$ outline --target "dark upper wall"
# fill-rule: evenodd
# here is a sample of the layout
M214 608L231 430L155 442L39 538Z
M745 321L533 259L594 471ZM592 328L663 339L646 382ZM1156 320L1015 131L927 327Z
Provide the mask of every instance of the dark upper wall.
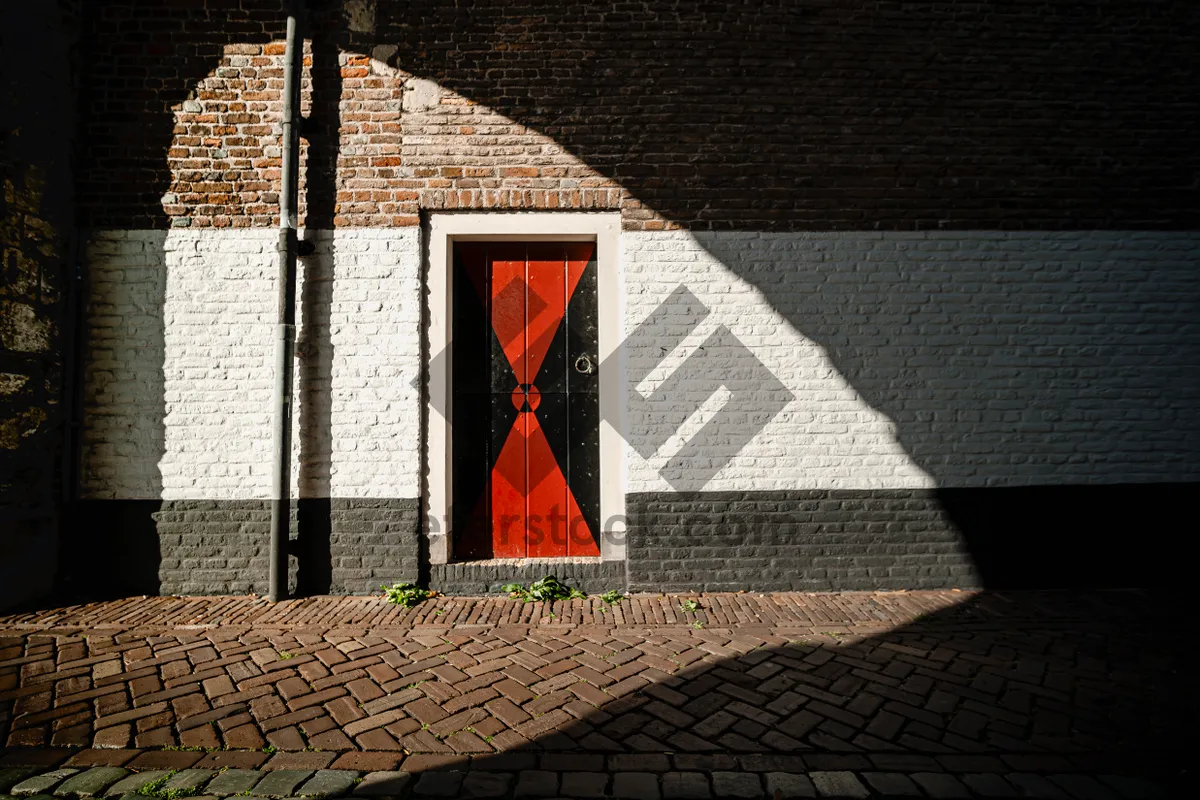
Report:
M47 590L54 571L59 466L63 450L62 392L69 251L73 238L74 192L71 156L75 132L71 56L77 21L77 2L6 3L0 6L0 174L4 188L0 200L0 430L0 608Z
M182 108L200 82L220 64L227 44L256 45L261 56L264 44L285 36L280 0L242 3L235 0L148 3L135 1L88 4L86 11L88 69L83 78L83 93L80 111L88 133L79 184L84 224L90 228L160 228L169 226L162 199L173 185L173 176L214 196L229 194L224 188L208 189L229 182L245 216L257 216L256 224L275 225L279 157L250 163L229 165L210 155L203 164L192 164L186 151L172 151L177 136L195 136L197 145L228 145L248 111L236 105L216 119L202 114L192 115L193 128L176 130L174 108ZM232 102L270 105L278 122L282 84L282 47L274 65L265 70L252 70L252 84L235 84L239 90ZM269 119L262 130L243 135L272 135ZM272 192L263 198L260 211L257 192L265 189ZM212 218L215 208L203 215ZM241 68L229 67L236 75Z
M365 33L348 31L339 2L314 5L319 117L312 131L329 139L341 100L342 140L360 148L340 157L338 210L349 224L414 224L418 208L472 205L534 207L556 193L561 204L623 209L629 227L681 226L702 229L1194 229L1200 217L1197 80L1200 74L1200 6L1190 2L895 3L871 2L575 3L552 0L410 3L372 0ZM139 3L104 2L94 10L89 99L89 161L82 185L92 224L104 227L163 227L184 217L192 224L271 225L277 159L260 151L278 114L282 25L279 1L192 0L149 8ZM353 53L384 55L393 66L436 82L487 108L441 103L417 113L400 113L403 79L377 76L364 58L331 64L337 45ZM535 161L545 136L587 165L583 171ZM195 86L212 72L205 98L218 104L202 113L187 110ZM388 210L355 214L353 191ZM489 109L522 125L498 134Z
M1200 71L1200 5L1184 2L1044 2L926 3L770 0L720 3L588 3L546 2L379 4L376 40L399 45L396 62L538 129L629 190L649 210L691 228L874 229L953 228L1195 228L1200 201L1197 184L1200 109L1194 90Z

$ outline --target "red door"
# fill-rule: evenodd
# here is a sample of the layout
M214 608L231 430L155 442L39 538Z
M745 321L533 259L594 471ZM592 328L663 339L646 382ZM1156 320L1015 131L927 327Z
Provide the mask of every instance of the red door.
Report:
M457 559L599 556L599 492L598 393L595 244L574 242L493 243L457 243L454 250L453 413L454 486L452 515Z

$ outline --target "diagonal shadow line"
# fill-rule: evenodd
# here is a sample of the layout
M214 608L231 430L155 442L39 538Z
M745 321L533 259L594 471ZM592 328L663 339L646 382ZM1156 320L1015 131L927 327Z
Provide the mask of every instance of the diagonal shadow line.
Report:
M945 141L925 142L928 132L915 123L930 112L953 123L959 113L946 98L975 84L976 73L961 62L961 49L951 70L937 69L945 90L905 93L906 81L930 67L921 54L960 38L962 17L906 15L899 27L883 18L860 19L864 30L886 32L895 48L884 49L840 26L845 3L816 9L800 4L768 3L745 14L733 6L682 14L668 3L653 7L655 24L681 32L736 31L726 36L705 36L693 47L634 53L626 46L627 29L602 17L573 14L569 4L541 3L545 16L529 17L531 41L558 40L560 23L583 31L597 54L580 59L567 49L553 82L514 85L492 66L513 66L512 75L528 75L538 48L476 46L507 41L508 31L496 25L495 8L463 16L454 2L427 3L416 26L407 4L378 3L377 28L372 34L339 33L347 50L369 54L377 44L397 45L396 62L555 140L558 144L625 190L637 205L687 228L744 229L749 218L805 229L811 219L832 219L840 229L907 229L937 224L955 230L994 226L1001 211L1010 227L1057 230L1079 228L1194 229L1197 205L1187 164L1194 162L1190 118L1177 109L1177 80L1189 74L1197 51L1186 37L1172 37L1164 49L1154 34L1131 43L1145 63L1163 62L1183 68L1160 72L1164 80L1140 83L1137 92L1113 92L1092 78L1092 32L1109 42L1133 8L1115 1L1088 8L1073 36L1057 38L1042 53L1049 63L1044 146L988 163L978 162L980 132L948 123ZM162 229L171 225L159 202L172 186L171 166L164 158L174 135L171 111L220 62L222 45L280 39L282 18L248 21L236 0L211 0L202 14L180 13L180 32L161 55L161 109L126 115L106 113L107 95L97 92L81 116L97 141L126 143L127 156L107 164L89 157L80 177L81 202L95 211L94 225ZM890 124L871 127L887 135L882 156L899 192L875 203L862 191L878 161L848 166L840 118L819 114L833 89L840 98L858 97L860 109L897 114ZM802 140L815 161L779 158L756 139L753 118L726 125L719 115L746 102L745 88L786 74L794 91L782 98L781 123L810 128ZM989 34L970 43L972 60L986 54L998 84L986 99L1003 110L1027 98L1025 71L1002 69L1031 17L982 16L970 29ZM628 96L637 104L663 87L704 91L703 105L683 104L654 121L614 128L591 99ZM943 485L965 466L937 443L953 441L947 431L901 420L900 440L919 465ZM833 354L839 368L872 405L896 420L892 387L878 385L879 366L862 356L874 352L867 340ZM114 28L95 38L95 59L117 74L142 68ZM1108 155L1148 124L1157 130L1155 153L1118 166ZM1166 14L1133 13L1142 31L1189 30L1190 10L1173 7ZM718 65L720 91L689 87L688 60L698 57ZM780 312L808 335L802 312L751 274ZM980 203L980 187L1022 187L1002 208ZM759 192L755 179L800 168L783 192ZM643 156L662 152L684 156L669 181ZM1082 166L1086 153L1097 153L1096 166L1080 172L1053 168L1064 153ZM710 168L731 154L747 156L747 168L734 175ZM847 59L862 64L862 79L831 83ZM1007 114L989 135L1028 125L1022 114ZM135 189L108 204L109 187L133 175ZM926 176L918 170L933 150L947 168ZM1128 583L1123 565L1109 565L1103 584ZM423 46L449 29L463 47ZM956 166L969 170L978 181L943 180ZM1132 81L1113 61L1113 86ZM592 123L584 127L561 124L582 112ZM1088 187L1078 197L1066 185ZM745 202L762 214L746 216ZM906 57L913 71L896 68Z
M418 771L513 770L513 755L524 757L519 768L559 770L583 768L552 765L568 756L609 757L609 771L667 770L718 771L804 772L814 770L977 773L1091 773L1148 775L1159 781L1182 776L1198 694L1186 675L1191 643L1177 635L1179 621L1163 614L1164 597L1132 592L999 594L984 592L889 630L857 636L833 619L790 632L759 616L754 623L696 630L682 625L573 626L542 623L442 631L431 607L411 609L407 620L430 619L434 628L377 629L350 624L323 631L284 625L220 628L201 635L150 628L82 640L65 628L50 648L36 632L0 630L0 679L19 676L17 688L0 691L0 732L11 721L10 746L51 744L52 720L70 715L45 711L52 686L68 711L82 688L68 673L73 661L101 662L104 648L129 677L108 674L99 681L120 691L123 682L144 676L144 666L176 661L216 664L223 652L277 671L275 682L241 673L281 704L276 712L256 701L253 723L232 710L214 721L227 737L220 719L254 727L271 742L300 708L321 709L304 699L327 689L318 663L348 663L329 642L360 640L350 658L394 665L400 672L395 687L365 702L362 712L334 727L358 738L371 731L407 730L384 736L412 751L405 768ZM467 734L496 692L469 704L453 686L468 679L477 693L502 681L521 712L503 727L517 735L496 738L500 753L480 753ZM443 670L444 655L483 635L491 644L467 648L477 654L511 643L529 642L526 676L515 682L511 666L465 678ZM702 622L715 612L737 615L735 595L701 598L701 610L674 615ZM86 744L94 734L95 713L88 722L59 727L57 745ZM181 695L169 689L133 697L133 708L153 709ZM199 675L178 677L168 683L202 694L201 681L212 677L207 666ZM177 746L183 732L197 728L184 716L162 731ZM155 651L127 663L123 653L142 646L141 637L152 637ZM329 744L315 731L289 748ZM282 652L309 676L303 690ZM425 718L429 703L459 705ZM569 619L572 602L557 601L552 610ZM425 708L408 715L404 705L424 697ZM387 714L388 721L370 725L368 714ZM449 743L475 751L448 754Z

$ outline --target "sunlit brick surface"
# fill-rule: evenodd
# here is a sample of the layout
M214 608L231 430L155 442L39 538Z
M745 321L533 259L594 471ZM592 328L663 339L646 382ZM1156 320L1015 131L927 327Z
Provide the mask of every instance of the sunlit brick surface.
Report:
M1175 657L1169 645L1152 644L1149 599L1138 595L973 595L948 593L635 596L608 607L596 598L544 606L503 599L436 599L405 611L377 598L316 598L271 606L256 598L137 599L0 617L0 715L9 745L162 746L392 751L468 755L527 749L587 753L673 753L854 754L868 767L867 754L948 755L1065 758L1121 750L1128 755L1163 747L1179 718L1173 698Z

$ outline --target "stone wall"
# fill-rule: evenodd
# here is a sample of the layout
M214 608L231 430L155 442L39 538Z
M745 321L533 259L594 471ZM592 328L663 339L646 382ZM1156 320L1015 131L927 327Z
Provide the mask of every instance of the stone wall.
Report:
M48 591L55 572L57 526L63 488L60 479L65 444L63 402L65 353L71 329L66 307L75 267L72 255L75 222L73 161L75 134L73 62L78 6L77 2L7 3L0 10L0 209L0 608Z

